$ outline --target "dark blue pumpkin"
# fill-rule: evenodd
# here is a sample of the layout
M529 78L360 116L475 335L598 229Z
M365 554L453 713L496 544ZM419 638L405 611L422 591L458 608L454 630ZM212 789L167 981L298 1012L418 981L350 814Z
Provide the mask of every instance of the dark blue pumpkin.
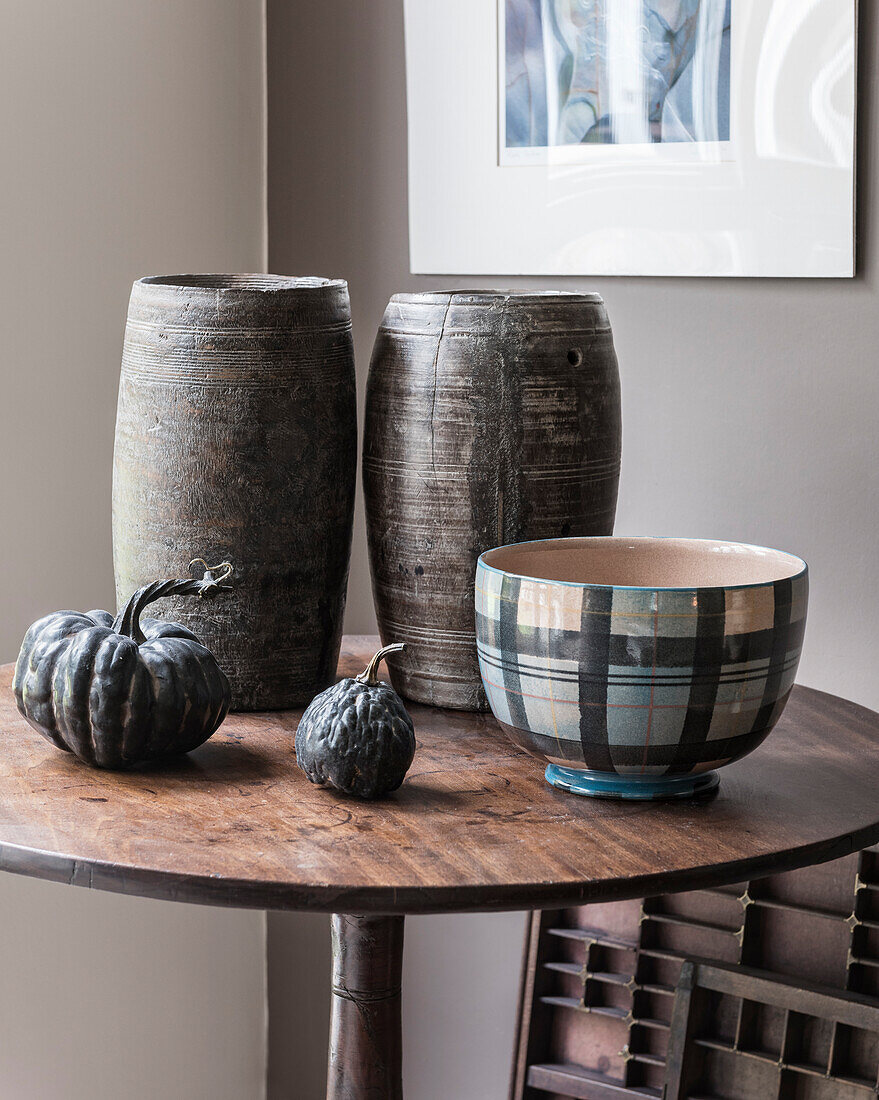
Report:
M63 610L38 620L27 631L16 663L13 686L18 708L27 721L57 747L71 752L93 767L121 769L191 751L206 741L224 720L230 704L230 683L211 652L183 625L139 618L144 606L170 594L210 598L231 587L225 583L233 568L226 563L221 566L206 568L202 577L153 582L137 591L115 619L107 611L76 612Z
M413 724L399 696L391 687L377 679L376 670L386 653L402 651L406 645L398 643L383 648L373 657L364 673L354 678L346 678L315 697L306 709L298 725L295 741L296 756L299 766L313 783L332 786L344 793L367 799L378 798L399 788L413 759L416 745Z

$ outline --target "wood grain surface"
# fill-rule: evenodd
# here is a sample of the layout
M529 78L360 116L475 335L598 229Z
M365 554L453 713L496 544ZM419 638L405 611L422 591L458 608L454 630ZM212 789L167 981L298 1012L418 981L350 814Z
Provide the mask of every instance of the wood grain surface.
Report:
M232 710L274 710L303 704L333 681L342 631L355 496L357 439L354 362L348 289L345 281L268 275L182 275L139 279L132 288L122 360L114 453L113 537L117 600L120 609L135 590L152 581L185 575L186 563L193 557L234 564L234 585L222 600L209 604L176 596L157 604L151 615L187 626L211 650L232 684Z
M295 766L293 744L299 711L232 715L205 746L173 764L120 775L94 771L46 742L17 714L11 690L12 666L0 668L0 869L123 893L217 905L359 913L401 913L539 908L644 896L728 883L832 859L879 841L879 715L816 690L797 688L776 730L754 754L723 770L718 796L704 803L648 804L605 802L573 796L547 786L539 763L508 743L490 716L411 705L418 746L413 766L401 789L385 801L365 804L313 786ZM347 676L361 671L378 642L373 638L346 638L340 667Z
M390 657L391 681L404 698L432 705L488 711L476 656L473 587L478 554L497 545L569 535L610 535L613 530L621 456L620 380L610 323L602 300L597 294L464 291L394 294L377 333L367 384L364 427L363 480L373 588L379 629L385 642L408 641L407 651Z
M879 1006L879 848L872 847L826 863L730 885L605 904L533 912L522 974L517 1050L510 1100L546 1100L545 1092L572 1098L636 1100L660 1096L667 1076L666 1062L675 990L684 959L693 958L769 972L800 983L812 983L868 997ZM828 1046L836 1040L824 1030L819 1046L824 1049L824 1067L816 1070L822 1077L827 1071ZM846 1061L845 1036L840 1032L834 1072ZM752 1036L758 1023L753 1004L742 1018ZM764 1023L772 1030L780 1022L771 1013ZM756 1088L745 1095L762 1099L765 1094ZM700 1097L710 1089L694 1088Z
M362 916L334 914L332 921L333 964L332 1001L327 1093L328 1100L402 1100L402 1035L401 996L404 924L403 916Z
M795 979L784 981L762 971L687 961L683 965L676 992L669 1041L667 1085L663 1100L686 1100L697 1096L702 1100L788 1100L795 1097L811 1100L873 1100L877 1095L877 1072L879 1068L879 1004L876 1000Z

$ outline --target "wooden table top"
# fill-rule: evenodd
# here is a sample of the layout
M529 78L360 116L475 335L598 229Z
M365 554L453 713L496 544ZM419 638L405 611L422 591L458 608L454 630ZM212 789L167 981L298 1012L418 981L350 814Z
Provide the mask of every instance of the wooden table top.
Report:
M233 715L204 747L170 764L130 773L93 771L46 741L18 715L10 687L13 667L3 666L0 679L0 870L137 895L226 906L325 911L401 913L539 908L641 896L728 883L828 860L879 841L879 714L824 693L797 687L778 727L754 754L722 770L719 794L707 802L642 804L594 800L560 792L545 783L541 763L511 746L490 717L411 705L419 749L403 788L383 802L363 803L311 785L294 763L294 734L300 712ZM346 637L339 670L348 676L361 672L378 639Z

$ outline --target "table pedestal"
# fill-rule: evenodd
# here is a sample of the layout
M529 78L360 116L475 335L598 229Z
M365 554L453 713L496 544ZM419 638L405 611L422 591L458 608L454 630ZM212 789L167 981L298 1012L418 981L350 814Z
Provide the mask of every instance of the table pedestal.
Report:
M334 914L332 918L333 992L328 1073L327 1100L402 1100L402 1050L401 987L404 916L366 916Z

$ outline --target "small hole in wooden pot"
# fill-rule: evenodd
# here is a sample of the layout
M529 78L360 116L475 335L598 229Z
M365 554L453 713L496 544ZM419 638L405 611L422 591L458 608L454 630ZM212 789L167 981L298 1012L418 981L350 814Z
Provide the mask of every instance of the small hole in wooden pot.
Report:
M573 347L567 354L567 358L570 365L577 367L581 365L583 361L583 356L581 350Z

